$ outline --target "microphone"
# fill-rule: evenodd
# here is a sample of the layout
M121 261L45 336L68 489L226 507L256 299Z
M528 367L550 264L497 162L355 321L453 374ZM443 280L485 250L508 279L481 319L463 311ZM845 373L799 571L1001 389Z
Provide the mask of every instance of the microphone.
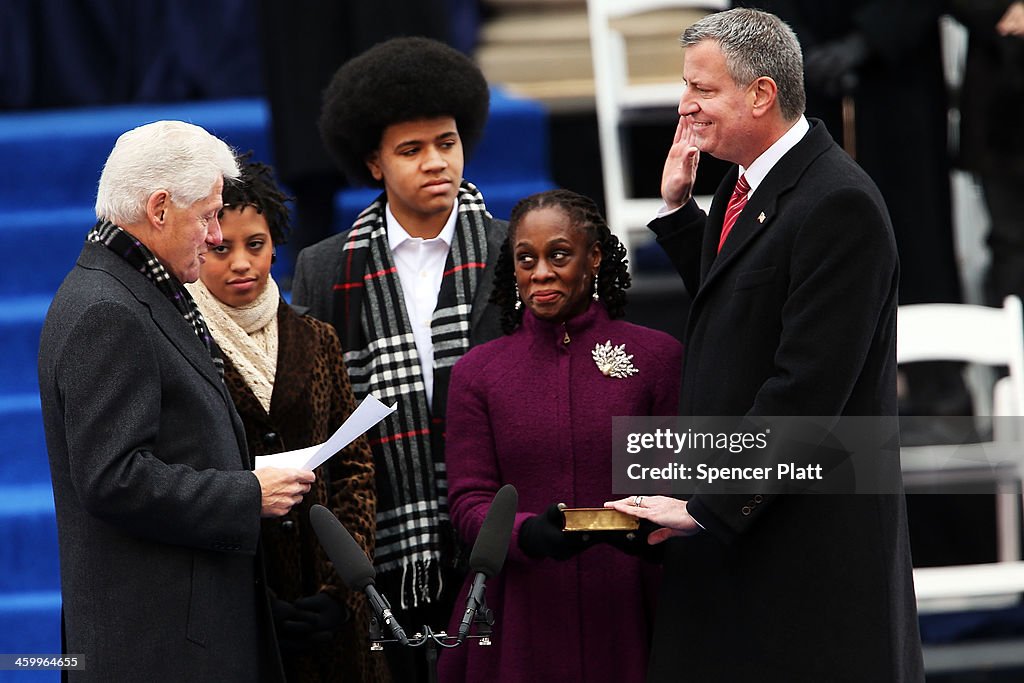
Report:
M409 645L409 641L404 631L392 614L390 604L376 589L374 583L376 571L361 548L333 513L319 504L311 506L310 519L316 535L342 581L349 589L363 591L374 611L388 627L392 635L403 645Z
M467 597L466 607L458 631L457 642L462 643L468 635L472 623L484 600L485 580L499 573L506 557L517 509L518 495L514 486L507 484L497 492L484 519L478 536L474 544L469 560L470 569L476 572L471 588Z

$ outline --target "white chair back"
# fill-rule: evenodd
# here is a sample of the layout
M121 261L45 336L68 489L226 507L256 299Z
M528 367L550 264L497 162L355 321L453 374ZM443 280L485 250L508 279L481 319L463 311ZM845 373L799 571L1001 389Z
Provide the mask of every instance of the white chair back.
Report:
M997 381L992 390L992 409L993 419L993 438L997 446L1009 447L1011 481L1007 480L1006 469L991 467L991 475L997 486L996 505L998 563L955 567L915 568L915 582L919 609L922 613L956 610L988 608L1016 603L1024 589L1024 564L1021 560L1021 499L1019 488L1024 478L1024 453L1015 447L1022 435L1017 424L1024 402L1024 314L1020 298L1009 296L1001 308L964 304L921 304L900 306L897 320L897 363L945 360L1008 367L1008 374ZM955 462L966 463L961 475L964 482L978 482L979 468L983 474L990 455L996 451L991 444L977 444L976 466L971 469L972 445L903 447L900 454L905 475L927 473L931 467L947 481L957 482L958 471L949 464Z

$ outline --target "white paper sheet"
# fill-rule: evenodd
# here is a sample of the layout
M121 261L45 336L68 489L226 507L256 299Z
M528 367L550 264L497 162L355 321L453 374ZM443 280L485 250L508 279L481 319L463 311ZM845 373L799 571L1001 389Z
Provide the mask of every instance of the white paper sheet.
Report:
M256 457L255 470L267 467L292 468L313 470L328 459L396 410L396 406L388 407L372 395L368 394L347 419L329 439L322 444L296 450Z

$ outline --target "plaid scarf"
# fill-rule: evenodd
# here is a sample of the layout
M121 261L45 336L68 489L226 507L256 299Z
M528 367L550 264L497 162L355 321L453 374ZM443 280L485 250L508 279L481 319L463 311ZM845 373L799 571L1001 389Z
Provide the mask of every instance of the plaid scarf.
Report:
M198 307L181 283L168 271L151 251L135 237L120 227L106 220L100 220L88 234L85 241L102 244L121 257L131 266L152 282L162 294L166 297L192 327L197 336L207 349L222 379L224 375L224 367L223 360Z
M491 218L476 187L464 180L458 194L458 217L431 324L434 353L433 407L428 407L413 333L387 237L384 194L362 212L355 222L344 245L342 264L333 287L334 318L345 326L340 330L345 363L356 396L372 393L385 403L398 402L397 411L368 433L377 472L377 520L375 561L383 583L400 587L402 608L432 603L441 594L441 566L455 566L458 561L457 542L448 516L446 472L444 458L444 420L451 367L469 349L470 311L480 275L487 262L486 227Z

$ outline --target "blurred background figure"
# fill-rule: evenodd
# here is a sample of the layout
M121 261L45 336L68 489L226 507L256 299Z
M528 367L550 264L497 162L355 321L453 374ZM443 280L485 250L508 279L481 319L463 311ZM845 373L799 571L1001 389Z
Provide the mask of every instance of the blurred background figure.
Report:
M1008 294L1024 296L1024 137L1021 115L1024 110L1024 2L1004 0L951 0L950 7L954 17L968 28L968 43L964 77L959 97L960 129L958 161L961 167L974 173L980 184L990 222L988 239L990 262L984 285L985 304L999 307Z
M795 29L804 52L807 114L824 120L833 136L875 181L889 209L900 259L899 303L962 302L961 281L954 247L948 133L949 92L943 70L939 18L946 8L942 0L846 0L826 4L811 0L762 0L749 3L775 12ZM995 560L994 503L990 496L911 494L906 497L914 566L927 566ZM899 414L936 417L932 420L917 421L900 435L905 444L914 445L969 440L977 437L957 431L945 417L973 414L972 401L962 375L963 364L938 361L900 365Z
M815 0L756 0L733 5L762 8L775 14L794 27L804 53L808 116L822 119L833 136L873 179L885 199L893 224L900 261L899 304L962 301L962 295L953 234L947 136L948 96L942 65L939 18L945 8L942 0L848 0L826 3ZM917 363L901 368L906 381L900 404L901 415L971 415L973 408L958 363Z
M284 242L288 223L287 198L276 185L270 168L242 157L240 181L227 184L223 192L224 207L219 214L224 241L210 249L200 269L200 281L187 285L224 356L224 379L244 426L249 453L252 457L313 446L325 441L353 411L356 404L342 359L340 343L332 326L296 312L282 298L270 272L276 246ZM278 643L288 681L388 681L383 655L369 652L369 610L364 596L346 590L312 532L308 514L313 503L330 508L371 558L374 550L374 468L367 440L362 436L315 470L317 477L308 494L284 516L263 520L261 534Z

